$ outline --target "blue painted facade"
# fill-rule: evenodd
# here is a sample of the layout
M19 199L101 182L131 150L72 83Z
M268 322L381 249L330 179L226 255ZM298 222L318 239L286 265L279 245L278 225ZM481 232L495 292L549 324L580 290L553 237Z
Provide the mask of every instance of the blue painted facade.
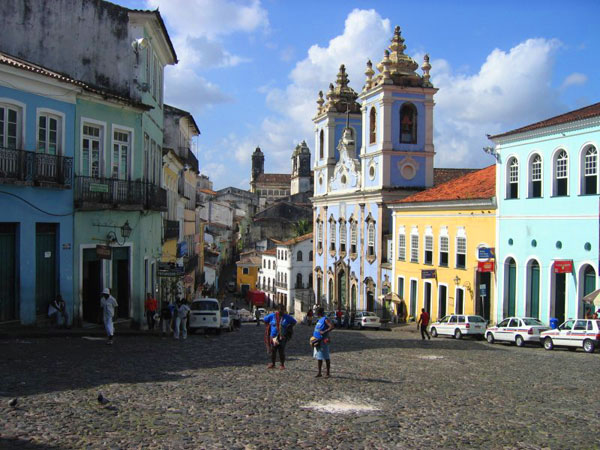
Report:
M14 257L1 262L10 273L4 272L0 299L2 303L2 321L19 320L23 325L46 321L49 302L59 293L63 295L71 321L73 314L73 172L75 100L75 88L72 84L62 83L48 77L2 65L0 74L14 88L0 87L0 104L5 121L9 110L16 111L16 140L8 142L6 133L12 133L5 127L0 149L0 231L4 244L14 248L2 251L14 252ZM40 126L51 121L57 134L49 138L48 127ZM13 279L6 283L12 274Z
M392 202L433 184L433 96L436 91L429 82L427 59L421 76L414 72L419 65L403 53L404 41L397 27L387 57L389 72L385 70L383 63L377 66L380 72L377 76L368 62L366 86L361 94L357 94L349 87L344 65L340 69L335 86L331 84L325 101L321 92L318 102L319 107L315 119L314 210L314 287L316 300L330 309L369 310L384 316L386 307L381 296L391 291L391 257L387 242L391 240L391 212L388 205Z
M498 229L496 258L498 287L496 322L509 315L536 316L547 324L552 317L562 321L568 318L581 318L590 312L581 298L598 287L599 221L598 147L600 143L600 115L583 120L570 120L543 127L530 127L529 131L513 132L491 137L499 157L497 167ZM557 273L558 265L572 262L572 271L563 274Z

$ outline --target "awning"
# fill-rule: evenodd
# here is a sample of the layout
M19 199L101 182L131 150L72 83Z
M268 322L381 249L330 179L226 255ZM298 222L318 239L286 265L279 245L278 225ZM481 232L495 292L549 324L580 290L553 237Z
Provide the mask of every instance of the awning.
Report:
M384 300L391 301L395 303L401 303L402 301L402 299L396 294L392 292L390 292L390 293L382 295L379 296L379 300Z
M600 289L598 289L583 297L583 301L586 303L593 304L597 306L600 306Z

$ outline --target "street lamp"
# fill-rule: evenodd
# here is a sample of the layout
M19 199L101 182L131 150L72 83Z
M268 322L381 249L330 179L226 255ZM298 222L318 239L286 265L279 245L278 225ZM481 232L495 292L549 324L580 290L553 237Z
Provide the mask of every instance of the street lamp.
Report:
M454 281L455 285L459 285L461 280L460 277L456 276L453 281Z
M120 228L123 240L122 244L118 239L116 233L112 230L108 232L107 237L107 241L116 243L120 246L123 246L128 238L130 237L132 230L132 229L129 225L128 221L126 219L126 221Z

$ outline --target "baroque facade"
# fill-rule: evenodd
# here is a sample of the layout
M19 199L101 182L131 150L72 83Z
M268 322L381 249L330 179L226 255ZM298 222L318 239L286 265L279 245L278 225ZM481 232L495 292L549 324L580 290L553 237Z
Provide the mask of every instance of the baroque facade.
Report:
M313 120L315 127L315 145L313 218L314 242L314 289L317 303L354 310L366 310L382 312L382 303L378 298L391 290L391 265L388 261L388 247L392 222L388 203L434 185L433 97L436 92L429 79L429 57L425 56L422 75L415 73L419 65L404 53L406 46L399 30L396 26L389 49L385 50L383 59L376 67L379 73L374 72L371 61L367 61L366 82L360 95L351 89L344 65L340 67L335 86L331 84L325 98L319 91L317 114Z

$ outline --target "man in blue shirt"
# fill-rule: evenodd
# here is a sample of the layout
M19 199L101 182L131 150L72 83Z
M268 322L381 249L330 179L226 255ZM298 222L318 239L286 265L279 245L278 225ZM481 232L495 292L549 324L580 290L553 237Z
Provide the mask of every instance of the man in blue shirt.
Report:
M271 355L271 364L267 367L271 369L275 367L277 353L279 353L280 363L280 370L285 369L285 346L287 341L291 335L291 331L293 327L297 322L292 316L285 313L285 305L279 304L276 312L270 314L264 317L264 321L267 327L266 332L266 343Z

